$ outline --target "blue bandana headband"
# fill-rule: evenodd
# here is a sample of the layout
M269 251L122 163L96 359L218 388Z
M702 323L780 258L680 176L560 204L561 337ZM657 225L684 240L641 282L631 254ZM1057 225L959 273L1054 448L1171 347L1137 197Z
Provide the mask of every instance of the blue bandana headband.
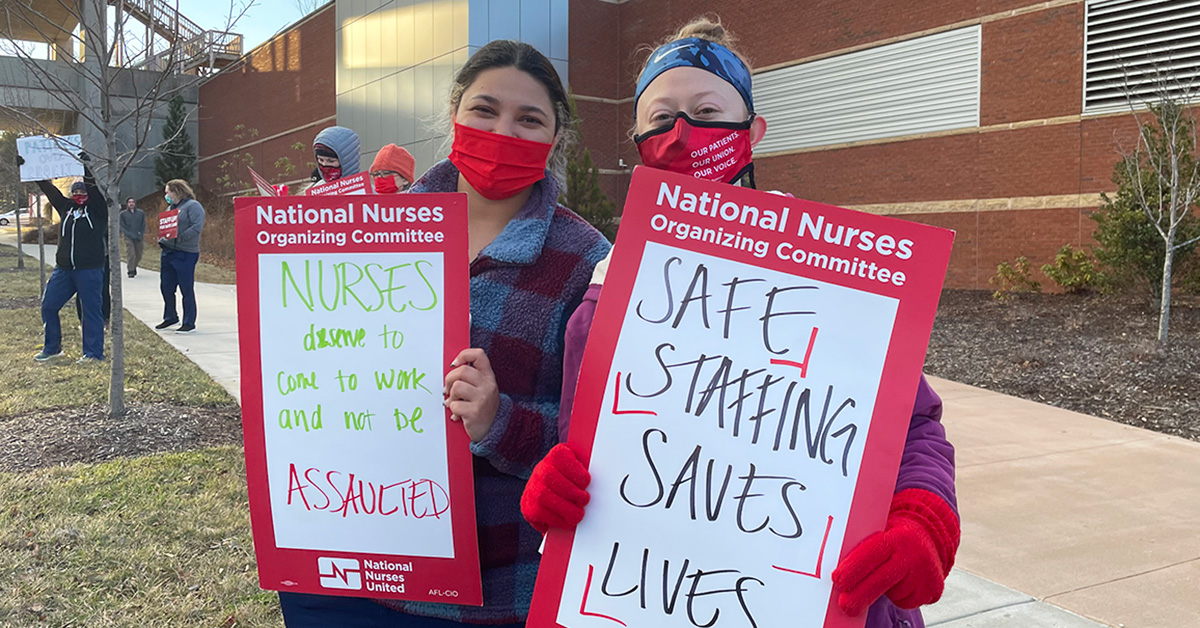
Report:
M673 41L657 48L652 54L639 78L635 94L635 104L648 85L665 71L678 67L693 67L709 71L732 85L740 94L749 112L754 113L751 75L746 65L729 49L715 42L706 39L691 37Z

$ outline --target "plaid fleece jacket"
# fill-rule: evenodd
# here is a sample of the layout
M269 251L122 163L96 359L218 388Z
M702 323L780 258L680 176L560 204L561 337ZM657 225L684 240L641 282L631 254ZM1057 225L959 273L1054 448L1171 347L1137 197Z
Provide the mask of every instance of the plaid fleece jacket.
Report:
M522 623L527 616L537 572L541 535L522 519L518 502L533 466L558 442L557 423L561 392L565 326L571 314L580 303L596 263L605 257L611 245L581 217L557 203L559 187L551 176L535 184L530 198L497 238L481 251L470 267L471 345L485 351L494 369L500 392L499 410L488 436L471 446L474 463L477 527L482 571L484 606L478 607L443 604L387 601L386 605L411 614L442 618L470 624ZM460 174L452 163L442 160L415 183L409 192L455 192Z

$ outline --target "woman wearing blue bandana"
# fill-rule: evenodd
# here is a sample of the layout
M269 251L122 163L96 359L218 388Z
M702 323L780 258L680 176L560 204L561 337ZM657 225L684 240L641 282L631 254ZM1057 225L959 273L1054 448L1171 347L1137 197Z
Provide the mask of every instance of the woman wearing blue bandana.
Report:
M751 75L747 64L729 48L714 40L698 36L679 37L652 52L639 79L635 95L637 127L634 139L644 164L650 167L688 174L703 179L754 186L752 156L752 149L766 133L766 121L754 114ZM706 155L720 155L712 161L697 161L691 156L701 151Z
M954 454L941 423L941 401L922 376L918 389L886 527L843 554L831 578L839 607L851 617L866 613L866 628L924 627L918 606L938 601L958 547L959 529L954 481ZM732 38L719 23L698 18L652 52L640 76L635 93L636 124L634 140L645 165L710 180L754 187L752 150L765 134L767 122L754 113L751 72L745 60L731 47ZM522 499L522 513L540 532L552 527L573 528L581 521L589 496L586 490L590 478L576 453L565 442L554 447L532 473ZM559 420L559 439L565 441L582 355L608 264L607 258L597 266L589 290L567 325L562 399ZM701 149L720 158L697 164L690 156Z

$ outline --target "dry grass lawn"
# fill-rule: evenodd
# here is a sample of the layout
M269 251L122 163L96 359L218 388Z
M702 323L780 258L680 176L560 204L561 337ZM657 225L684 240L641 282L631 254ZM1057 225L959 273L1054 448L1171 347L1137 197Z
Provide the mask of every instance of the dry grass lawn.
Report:
M0 474L0 627L86 626L113 627L277 628L282 625L276 594L259 589L248 511L242 449L233 445L91 463L78 463ZM77 365L72 358L42 365L33 361L42 337L38 300L36 261L27 259L27 271L15 271L16 250L0 245L0 374L0 425L40 425L35 419L72 408L103 407L108 391L108 364ZM127 316L127 401L132 404L172 404L177 407L236 408L234 400L207 375L132 316ZM64 347L78 357L80 341L72 304L63 309Z

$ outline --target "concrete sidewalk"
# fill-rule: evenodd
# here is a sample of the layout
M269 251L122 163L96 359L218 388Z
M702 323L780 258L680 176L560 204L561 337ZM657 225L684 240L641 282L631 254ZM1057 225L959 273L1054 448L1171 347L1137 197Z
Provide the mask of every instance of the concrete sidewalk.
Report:
M945 401L945 425L958 453L958 491L963 528L956 587L929 614L931 620L949 617L951 608L964 607L964 593L981 583L970 579L970 573L1110 626L1175 628L1200 625L1200 443L1124 425L943 380L930 379ZM1005 593L983 590L973 595L999 608L942 625L958 628L981 626L1078 626L1065 618L1041 623L1025 617L1033 607L1014 598L1005 605ZM1006 624L991 622L1007 614Z
M175 327L160 333L164 339L198 365L240 402L240 370L237 327L236 286L196 282L195 287L197 306L196 332L186 334L174 333ZM139 269L136 278L122 277L124 307L138 319L152 328L163 320L163 298L159 287L160 279L158 272Z
M932 377L931 382L945 402L944 423L957 450L958 492L963 531L962 544L942 601L923 610L928 625L943 628L1094 628L1098 626L1150 628L1181 628L1200 625L1200 444ZM163 333L164 337L240 399L235 286L197 284L198 318L196 334ZM161 321L162 306L157 273L140 270L136 279L125 279L125 306L134 316L151 326Z

